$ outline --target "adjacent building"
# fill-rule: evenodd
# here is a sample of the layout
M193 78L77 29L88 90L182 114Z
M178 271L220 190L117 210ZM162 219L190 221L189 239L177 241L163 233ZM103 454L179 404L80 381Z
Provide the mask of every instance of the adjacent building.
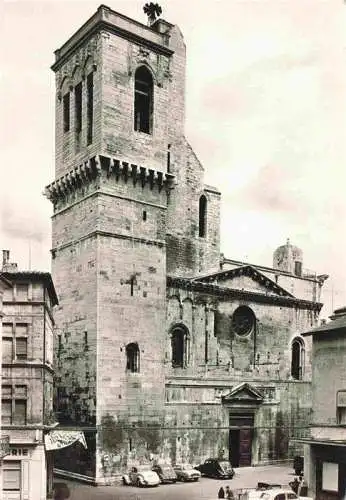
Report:
M47 491L47 468L44 444L44 435L55 421L53 413L53 320L52 309L57 303L57 297L50 274L45 272L19 271L16 264L10 263L8 250L3 250L1 279L5 279L7 285L3 291L2 314L2 397L1 420L2 433L10 437L10 449L2 463L2 500L45 500Z
M3 276L0 271L0 360L2 353L2 329L3 307L3 292L11 287L11 283L6 279ZM8 447L9 439L8 435L2 433L1 428L1 420L0 422L0 491L2 491L2 470L3 466L2 462L4 457L8 454ZM2 374L2 365L0 361L0 418L1 416L1 396Z
M228 456L235 466L269 463L287 458L298 451L291 438L306 434L311 413L311 342L300 333L316 325L321 307L321 289L327 276L305 271L302 251L289 242L275 250L272 269L224 258L220 253L220 190L204 183L204 169L184 135L185 103L185 42L178 27L160 19L147 26L102 6L58 51L52 68L56 75L56 168L54 181L45 190L53 205L52 230L52 274L60 302L55 314L57 341L55 348L56 384L56 408L62 428L83 428L88 445L87 451L78 443L55 454L56 466L102 484L131 464L157 456L173 461L185 460L195 463L210 456Z
M313 368L312 379L312 412L311 435L309 439L305 440L305 474L311 492L317 500L346 499L346 307L335 311L331 321L304 334L304 338L312 338L312 364Z

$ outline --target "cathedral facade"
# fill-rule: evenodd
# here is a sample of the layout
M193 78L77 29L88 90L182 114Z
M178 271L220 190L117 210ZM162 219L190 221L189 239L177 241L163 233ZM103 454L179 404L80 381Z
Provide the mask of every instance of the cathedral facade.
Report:
M159 18L148 27L106 7L102 6L55 54L56 59L52 67L56 75L56 178L45 190L54 207L52 222L52 273L60 304L55 314L57 338L55 349L56 378L56 410L61 426L84 428L89 450L75 445L56 454L56 466L104 484L132 463L157 457L174 462L187 461L195 464L211 456L229 457L234 466L263 464L285 459L296 452L293 438L302 438L309 425L311 404L310 341L299 334L316 325L321 305L320 296L325 277L303 271L303 253L289 242L275 250L272 269L224 258L220 253L220 190L204 183L204 169L184 136L185 102L185 44L179 28Z

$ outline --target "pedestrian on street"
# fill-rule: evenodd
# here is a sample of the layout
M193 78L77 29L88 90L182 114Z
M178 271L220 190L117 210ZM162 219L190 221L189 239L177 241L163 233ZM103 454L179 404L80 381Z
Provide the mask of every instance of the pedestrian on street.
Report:
M66 483L54 483L53 488L53 499L56 500L65 500L69 498L70 496L70 491Z
M234 496L233 492L227 484L226 489L226 499L229 500L234 500Z
M298 490L300 483L297 477L296 478L295 476L294 481L290 482L289 484L293 491L297 494L298 492Z
M218 492L218 498L220 499L224 499L225 497L225 492L223 488L224 487L220 487L219 491Z

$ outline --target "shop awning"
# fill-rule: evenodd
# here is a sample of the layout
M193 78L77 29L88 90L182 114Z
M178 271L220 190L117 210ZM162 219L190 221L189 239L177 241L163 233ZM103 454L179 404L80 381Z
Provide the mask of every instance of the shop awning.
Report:
M80 442L87 449L87 444L85 438L84 431L62 430L53 430L45 435L45 447L47 451L53 450L57 450L71 445L76 442Z

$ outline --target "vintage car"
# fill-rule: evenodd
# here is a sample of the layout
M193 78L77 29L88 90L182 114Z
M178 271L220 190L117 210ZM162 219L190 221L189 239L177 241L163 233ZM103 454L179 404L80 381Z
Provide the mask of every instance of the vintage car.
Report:
M180 463L182 464L177 464L173 467L179 481L186 481L184 482L193 481L197 481L199 480L201 476L201 472L192 467L192 465L187 463Z
M173 468L170 464L162 463L163 464L158 463L154 465L153 464L152 470L159 476L161 483L175 483L177 480L177 476Z
M151 465L139 465L131 468L131 470L126 474L122 475L122 481L124 485L134 485L139 487L152 486L158 486L160 483L160 479L158 475L151 469Z
M204 463L194 467L201 472L202 476L213 478L226 479L232 479L234 475L234 470L230 462L225 460L220 459L208 458Z
M311 497L303 496L299 496L289 488L278 484L264 483L258 483L257 488L244 488L236 489L232 490L234 497L243 500L315 500Z
M299 496L294 492L290 489L285 487L275 487L266 490L266 491L259 489L247 492L247 496L243 497L247 500L306 500L314 500L310 497L303 497Z

